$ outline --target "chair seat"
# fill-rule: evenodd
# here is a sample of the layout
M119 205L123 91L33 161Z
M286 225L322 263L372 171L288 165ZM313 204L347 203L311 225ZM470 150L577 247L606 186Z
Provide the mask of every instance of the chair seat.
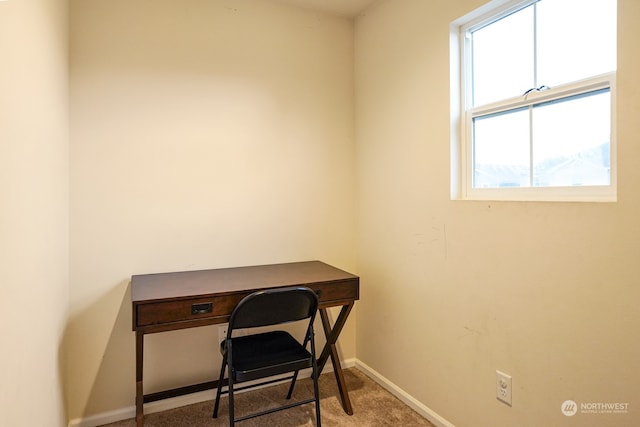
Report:
M312 355L298 341L285 331L274 331L253 335L232 338L232 346L234 366L234 380L239 381L248 381L312 367ZM225 341L220 344L222 354L226 354Z

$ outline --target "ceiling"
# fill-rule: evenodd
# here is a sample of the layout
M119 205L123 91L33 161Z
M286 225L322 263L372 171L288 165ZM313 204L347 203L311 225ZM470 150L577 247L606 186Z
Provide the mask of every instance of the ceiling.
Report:
M282 2L304 8L317 10L323 12L346 17L355 17L363 11L377 0L279 0Z

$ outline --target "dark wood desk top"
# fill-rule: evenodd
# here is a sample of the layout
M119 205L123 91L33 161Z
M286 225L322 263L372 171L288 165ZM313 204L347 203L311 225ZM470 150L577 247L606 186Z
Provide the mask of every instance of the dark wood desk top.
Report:
M132 276L131 284L132 294L132 302L137 303L159 300L189 298L213 294L222 295L248 290L292 286L305 286L345 281L358 281L359 277L319 261L307 261L291 263L192 271L137 275Z

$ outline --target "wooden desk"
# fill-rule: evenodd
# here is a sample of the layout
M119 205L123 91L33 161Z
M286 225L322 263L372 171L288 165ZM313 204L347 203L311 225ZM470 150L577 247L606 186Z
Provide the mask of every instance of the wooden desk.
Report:
M132 275L131 284L133 328L136 334L136 419L138 427L142 427L144 423L143 404L150 402L210 389L217 387L217 380L145 395L143 385L144 347L144 335L161 332L228 322L230 314L240 300L254 291L269 288L296 286L306 286L316 291L320 300L319 311L326 339L326 343L318 360L319 373L323 369L329 357L331 358L343 408L349 415L353 414L336 347L336 342L355 301L359 299L359 277L318 261L181 272L140 275ZM328 316L327 307L342 306L341 311L332 327ZM213 336L211 340L217 340L217 336Z

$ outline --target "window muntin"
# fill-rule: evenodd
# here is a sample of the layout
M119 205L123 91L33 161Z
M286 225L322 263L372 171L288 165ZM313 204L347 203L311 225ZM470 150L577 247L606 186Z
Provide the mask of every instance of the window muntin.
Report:
M613 124L615 96L616 40L616 0L540 0L510 2L499 11L481 16L461 27L462 57L462 99L463 141L461 157L463 198L522 200L615 200L615 144ZM552 196L531 193L540 190Z

